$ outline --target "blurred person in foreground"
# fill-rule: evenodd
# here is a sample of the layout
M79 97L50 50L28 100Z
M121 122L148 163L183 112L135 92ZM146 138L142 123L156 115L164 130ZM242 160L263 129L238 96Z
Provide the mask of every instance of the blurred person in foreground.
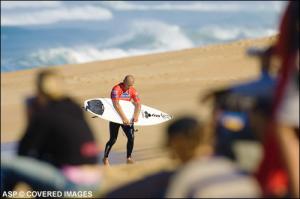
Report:
M275 55L280 59L280 69L274 95L272 102L272 107L271 114L268 121L264 136L264 157L257 173L257 177L262 187L266 197L274 196L281 197L294 197L299 198L299 1L290 1L280 23L278 40L275 47Z
M180 118L170 124L167 131L169 140L168 141L168 145L172 152L180 160L181 165L176 172L171 178L165 197L190 198L197 198L220 197L224 198L229 197L260 197L260 190L256 180L240 170L236 164L229 159L223 156L218 156L214 155L214 136L211 130L205 128L205 126L199 122L193 117L188 116Z
M248 49L248 55L256 57L260 63L260 75L257 79L234 85L228 88L223 89L210 92L202 98L202 102L204 102L211 98L214 100L212 117L213 125L212 127L216 134L216 139L215 150L216 154L223 155L235 161L242 161L243 157L238 156L239 151L238 144L243 145L247 145L244 143L261 143L262 132L270 112L271 106L270 106L274 91L276 80L275 76L272 74L273 68L271 68L272 53L274 49L272 46L263 49L255 48ZM252 172L254 166L247 168L247 172ZM249 146L257 147L257 144L253 144Z
M1 158L1 192L13 190L18 182L24 182L30 186L32 190L40 191L45 190L49 191L80 190L84 190L93 191L99 188L101 173L97 165L98 161L98 148L94 136L84 117L82 110L71 98L65 95L63 88L63 82L61 77L53 70L43 70L37 75L36 84L36 96L27 100L27 109L28 123L24 134L19 143L18 150L18 156L7 159Z

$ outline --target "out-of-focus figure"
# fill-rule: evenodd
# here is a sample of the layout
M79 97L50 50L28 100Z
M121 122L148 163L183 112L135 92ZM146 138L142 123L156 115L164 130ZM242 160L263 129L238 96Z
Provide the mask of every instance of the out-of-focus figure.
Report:
M1 192L13 190L17 183L24 182L30 186L33 190L57 190L61 191L68 190L86 190L93 191L99 189L101 180L101 172L98 167L98 155L99 151L93 134L83 115L81 108L69 97L64 93L62 77L53 70L43 70L38 74L36 84L36 96L26 100L28 121L27 127L19 143L18 150L18 156L9 158L1 158Z
M214 135L207 129L195 119L192 117L183 117L173 122L168 129L169 137L173 137L169 141L169 145L174 153L181 161L182 165L176 173L172 177L166 193L166 197L187 198L199 198L220 197L224 198L229 197L260 197L260 189L256 180L240 170L238 166L231 160L223 156L214 156Z
M279 35L276 47L276 54L280 61L280 70L273 100L272 101L272 110L271 115L268 121L268 127L266 130L264 138L264 158L257 173L257 176L263 188L264 194L265 196L280 197L288 196L299 197L299 1L290 1L282 19L279 29Z
M266 48L252 48L248 49L247 54L258 59L260 64L260 75L257 79L245 82L223 89L210 92L202 98L202 103L209 99L213 98L212 124L211 128L215 131L216 138L215 145L215 154L225 156L238 163L243 169L249 173L253 173L259 163L261 156L261 143L263 138L263 134L266 127L266 122L270 115L271 103L273 97L276 78L273 73L274 69L271 65L272 55L275 47L271 46Z

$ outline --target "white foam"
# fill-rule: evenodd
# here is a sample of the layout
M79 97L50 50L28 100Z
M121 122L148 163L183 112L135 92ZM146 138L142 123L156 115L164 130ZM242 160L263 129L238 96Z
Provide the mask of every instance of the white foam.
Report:
M93 61L98 60L107 60L109 59L125 57L133 55L140 55L149 53L149 51L143 50L133 49L125 50L116 48L112 49L106 49L102 50L89 46L78 46L71 48L66 48L62 47L45 50L40 50L36 52L31 54L25 59L18 61L18 65L27 67L32 66L44 66L64 64L69 64L84 63Z
M188 2L177 4L179 3L171 3L149 4L133 3L126 1L114 1L112 2L104 2L104 4L115 10L128 11L186 11L200 11L207 12L216 11L223 12L252 11L263 10L261 11L273 10L280 11L284 8L284 4L276 2L271 2L267 4L264 2L253 2L253 6L246 3L240 2Z
M239 39L246 38L255 38L259 37L272 36L276 34L277 34L277 30L273 29L255 28L235 27L227 27L213 26L210 26L199 29L199 33L206 36L214 39L217 41L222 41Z
M149 42L143 46L137 46L137 48L141 48L155 50L175 50L179 49L190 48L194 46L193 42L186 36L179 26L171 24L164 23L160 21L150 20L139 20L133 22L130 26L130 31L122 35L118 35L118 37L114 37L108 40L102 44L102 47L108 47L121 45L127 42L131 42L141 37L146 37L150 39L144 42Z
M60 7L48 9L42 9L30 11L24 10L21 12L15 12L11 13L1 14L1 25L10 26L18 26L35 25L50 24L58 22L67 21L90 20L88 21L95 20L107 20L113 17L112 13L107 9L97 6L98 7L86 5L85 6L69 7Z
M58 1L1 1L1 9L12 10L10 9L23 8L49 8L58 7L62 5L62 3Z
M158 21L137 21L133 23L133 25L137 33L149 34L154 36L155 37L154 48L158 49L162 48L171 50L176 49L180 49L193 47L193 43L183 32L180 28L179 26L165 23Z

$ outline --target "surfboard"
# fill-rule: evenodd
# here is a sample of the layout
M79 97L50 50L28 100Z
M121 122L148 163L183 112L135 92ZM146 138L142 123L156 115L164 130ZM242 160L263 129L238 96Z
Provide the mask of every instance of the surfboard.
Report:
M109 98L96 98L92 99L89 99L85 101L84 102L84 109L89 112L93 114L94 116L110 121L121 124L123 123L121 118L117 112L114 107L111 99ZM162 123L167 121L171 119L173 117L168 114L156 109L150 107L145 105L142 105L138 120L139 121L133 124L136 126L141 126L154 125ZM130 120L133 118L134 110L134 106L132 102L128 101L120 100L119 102L122 109L127 118Z

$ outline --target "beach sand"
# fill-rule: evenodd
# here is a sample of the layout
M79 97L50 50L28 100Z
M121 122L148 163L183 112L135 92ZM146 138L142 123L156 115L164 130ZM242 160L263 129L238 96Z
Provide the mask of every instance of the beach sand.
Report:
M200 104L199 100L201 95L210 90L251 79L257 78L259 73L259 64L256 59L245 56L245 50L251 46L262 47L275 42L275 37L237 41L232 43L215 45L171 52L117 59L106 61L100 61L82 64L67 65L54 67L64 76L67 92L77 100L80 105L87 99L97 97L109 97L111 88L118 83L129 73L136 77L135 85L143 104L159 109L176 117L185 113L195 115L203 120L209 117L210 104ZM24 116L24 99L35 91L33 86L35 75L39 69L1 73L1 143L19 140L26 123ZM114 166L107 171L104 176L108 179L105 186L111 188L119 183L139 178L156 170L167 167L168 163L167 154L162 146L164 142L164 130L167 124L155 125L157 126L139 127L136 135L134 153L139 154L139 159L145 159L131 166L122 165ZM100 119L92 119L90 114L86 112L86 117L103 149L109 136L108 129L108 122ZM112 150L116 152L123 152L125 161L126 138L120 133L117 141Z

